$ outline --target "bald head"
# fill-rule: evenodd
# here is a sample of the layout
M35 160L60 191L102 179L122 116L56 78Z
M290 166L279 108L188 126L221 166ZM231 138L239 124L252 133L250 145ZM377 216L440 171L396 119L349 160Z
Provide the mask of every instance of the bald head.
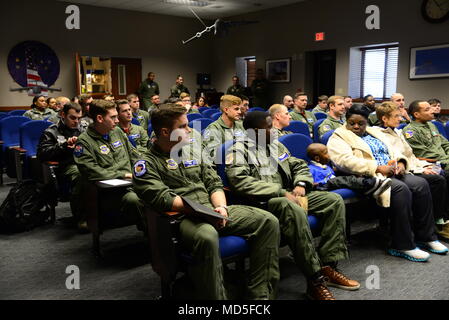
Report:
M293 108L294 106L294 102L292 97L288 95L286 95L285 97L284 95L283 101L283 105L287 107L289 109Z
M278 104L274 104L268 110L270 115L272 119L272 126L275 128L279 129L283 129L288 126L290 125L290 123L291 117L287 107L284 105Z
M312 160L313 160L322 164L327 164L329 161L328 153L327 148L324 144L318 143L311 143L307 148L306 153L307 151L307 156Z

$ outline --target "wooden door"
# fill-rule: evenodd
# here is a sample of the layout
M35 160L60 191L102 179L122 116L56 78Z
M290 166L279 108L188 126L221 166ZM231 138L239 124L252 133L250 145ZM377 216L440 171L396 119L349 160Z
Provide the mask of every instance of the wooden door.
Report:
M134 93L136 94L142 80L142 66L141 59L125 58L111 58L111 67L112 89L112 93L116 99L125 99L128 94Z

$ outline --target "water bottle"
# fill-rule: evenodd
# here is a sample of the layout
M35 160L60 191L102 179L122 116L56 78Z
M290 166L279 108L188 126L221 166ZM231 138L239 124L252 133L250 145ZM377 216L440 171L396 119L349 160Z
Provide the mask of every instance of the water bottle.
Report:
M432 170L438 174L441 174L442 170L441 163L442 162L439 161L435 162L432 166Z

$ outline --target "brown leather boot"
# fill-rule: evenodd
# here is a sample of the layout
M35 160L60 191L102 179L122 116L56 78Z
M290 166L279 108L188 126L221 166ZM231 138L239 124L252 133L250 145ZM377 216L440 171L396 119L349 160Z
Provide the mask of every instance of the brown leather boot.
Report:
M360 287L360 283L354 280L352 280L348 278L340 272L333 268L329 266L325 266L321 268L321 273L328 279L326 283L327 283L328 286L331 286L346 290L358 290Z
M326 285L326 279L322 276L321 275L318 279L314 280L308 280L307 287L307 297L312 300L335 300L334 296L332 294L329 290Z

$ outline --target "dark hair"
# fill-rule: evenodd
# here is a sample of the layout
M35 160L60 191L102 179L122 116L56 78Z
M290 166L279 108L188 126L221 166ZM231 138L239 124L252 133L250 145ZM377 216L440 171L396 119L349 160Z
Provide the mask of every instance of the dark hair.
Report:
M408 112L410 116L414 117L414 113L420 111L420 103L425 102L424 100L415 100L410 104L408 108Z
M70 110L72 109L76 111L77 112L81 112L82 110L80 104L73 102L68 102L70 103L66 103L63 107L62 112L67 115Z
M295 100L298 99L299 96L306 96L308 95L304 92L297 92L294 97Z
M37 100L41 97L45 97L45 96L41 94L42 95L38 95L34 96L34 99L33 97L31 108L35 108L36 106L35 104Z
M249 112L245 117L243 121L243 126L245 130L252 129L260 129L266 122L267 117L271 117L270 116L268 112L260 111L252 111L254 112Z
M159 137L162 128L167 128L171 129L174 123L180 116L184 115L187 111L185 107L170 103L166 104L162 104L159 108L152 111L151 116L151 122L152 128L156 136Z
M239 98L243 101L244 100L249 101L249 98L245 95L239 95Z
M441 101L440 100L436 98L431 98L433 99L430 99L427 101L430 105L435 104L441 104Z
M119 99L121 100L118 100L114 103L116 103L116 109L119 114L120 112L120 106L123 105L129 105L129 104L128 100L124 99Z
M349 96L345 96L342 98L346 99L347 98L351 98L352 100L352 97L348 95Z
M354 105L350 107L346 114L346 119L349 119L353 114L359 115L365 118L366 119L368 119L370 112L366 106Z
M366 102L367 101L369 97L373 97L374 99L374 96L370 94L367 95L363 97L363 102Z
M113 109L115 109L116 105L114 102L99 99L95 99L90 103L89 114L90 118L95 122L96 122L96 118L98 115L105 116L108 112L108 110Z

